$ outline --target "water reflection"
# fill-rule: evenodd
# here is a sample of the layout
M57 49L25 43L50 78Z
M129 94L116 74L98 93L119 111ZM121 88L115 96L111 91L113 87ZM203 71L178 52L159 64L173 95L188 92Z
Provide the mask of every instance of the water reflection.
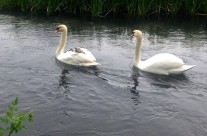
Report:
M134 86L130 88L130 91L132 95L131 99L132 99L135 105L139 105L137 104L141 103L140 98L139 100L140 96L139 91L137 88L139 86L139 82L138 79L140 75L139 72L140 72L139 69L138 69L134 67L133 66L131 77L134 82L133 81Z
M70 92L70 87L69 89L70 85L70 81L69 74L70 74L68 70L63 69L61 73L59 82L58 86L64 90L62 93L65 94L69 92Z
M134 86L130 87L130 91L132 95L131 99L132 99L135 105L139 105L137 104L141 103L140 98L139 81L139 77L141 77L146 80L147 80L147 82L153 86L160 88L168 89L170 88L177 89L177 91L180 87L189 82L188 79L185 74L175 75L166 76L164 75L159 75L146 72L142 71L135 67L133 67L132 70L131 77L133 81L133 85Z
M153 80L154 81L150 83L151 85L156 86L160 88L164 88L167 89L169 88L178 89L177 86L179 84L186 84L184 83L188 82L188 78L184 75L186 74L172 75L167 76L159 75L153 75L152 73L151 77Z
M100 76L100 71L101 73L100 69L96 66L87 67L77 66L70 65L63 63L56 59L54 60L56 60L56 64L61 68L68 71L74 70L82 72L88 74L92 74L101 79L105 81L109 81L107 79Z
M151 85L156 86L162 88L169 89L167 88L172 88L176 89L176 85L175 87L172 82L174 81L174 76L176 77L176 75L172 75L169 76L156 74L144 72L142 71L141 73L142 75Z

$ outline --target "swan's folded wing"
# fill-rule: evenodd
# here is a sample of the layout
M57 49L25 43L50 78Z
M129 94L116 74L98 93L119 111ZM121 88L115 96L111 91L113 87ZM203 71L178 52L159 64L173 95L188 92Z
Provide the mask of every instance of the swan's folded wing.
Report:
M83 53L78 53L70 51L71 52L67 52L61 55L61 57L60 55L58 59L68 64L77 65L79 65L81 63L92 63L96 62L94 56L90 53L89 52Z
M77 48L82 52L86 53L87 51L88 53L88 50L84 48L76 47Z
M145 68L148 69L164 69L162 70L176 69L184 65L184 62L179 58L171 54L165 53L161 53L163 54L158 54L152 57L145 61L144 60L145 66Z
M88 53L82 54L84 53L77 53L73 55L73 59L80 63L87 63L94 62L95 61L93 55Z
M95 57L93 56L91 52L84 48L80 48L85 54L89 59L90 57L90 60L96 61Z

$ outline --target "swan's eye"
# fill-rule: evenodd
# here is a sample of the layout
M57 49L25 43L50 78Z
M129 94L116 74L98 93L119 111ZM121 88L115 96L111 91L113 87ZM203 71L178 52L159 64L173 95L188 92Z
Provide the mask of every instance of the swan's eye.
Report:
M60 31L60 27L58 27L53 30L55 32L59 32Z

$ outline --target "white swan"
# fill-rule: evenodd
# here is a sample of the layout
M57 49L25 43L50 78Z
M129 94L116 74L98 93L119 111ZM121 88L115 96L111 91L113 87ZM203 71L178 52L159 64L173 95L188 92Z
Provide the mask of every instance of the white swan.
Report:
M133 61L133 65L143 71L152 73L157 74L167 75L174 74L180 74L196 66L197 65L185 65L185 63L179 58L174 55L167 53L161 53L154 56L144 61L141 61L141 54L142 36L142 32L139 30L134 30L133 32L133 36L135 36L137 40L136 43L135 55Z
M95 58L91 53L91 52L84 48L77 47L74 49L70 49L69 51L65 52L64 51L65 46L67 41L67 27L64 25L60 25L53 31L57 32L61 32L61 36L58 49L56 50L56 54L55 54L57 59L62 62L66 64L80 66L92 66L99 65L101 64L97 63Z

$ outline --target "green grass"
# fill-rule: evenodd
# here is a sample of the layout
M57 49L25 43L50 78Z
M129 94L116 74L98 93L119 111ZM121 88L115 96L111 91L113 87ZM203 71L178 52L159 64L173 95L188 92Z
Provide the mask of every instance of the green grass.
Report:
M158 15L162 14L173 15L184 15L182 14L188 15L207 14L207 0L0 0L0 4L1 8L18 9L25 12L38 13L43 13L48 15L56 13L75 14L87 15L96 16L105 16L111 14L120 14L129 15L144 16L154 14Z

